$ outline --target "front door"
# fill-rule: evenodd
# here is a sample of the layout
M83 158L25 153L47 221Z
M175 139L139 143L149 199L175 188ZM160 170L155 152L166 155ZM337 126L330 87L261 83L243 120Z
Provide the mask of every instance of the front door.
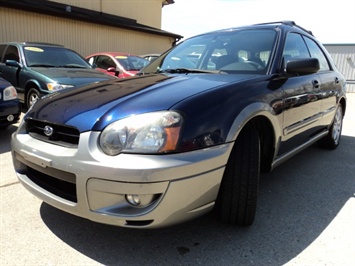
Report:
M21 68L17 66L12 66L6 65L6 61L8 60L12 60L17 62L20 63L20 59L19 52L17 47L12 45L9 45L5 51L3 58L2 63L0 63L0 68L1 76L9 82L16 88L18 93L18 97L22 100L24 99L24 89L20 89L19 78Z
M290 77L286 80L283 86L284 94L284 112L283 129L282 144L280 147L279 154L285 153L306 142L319 130L319 122L322 116L321 109L321 81L317 72L313 74L310 74ZM283 53L284 61L300 58L311 58L303 38L300 34L290 33L287 37Z

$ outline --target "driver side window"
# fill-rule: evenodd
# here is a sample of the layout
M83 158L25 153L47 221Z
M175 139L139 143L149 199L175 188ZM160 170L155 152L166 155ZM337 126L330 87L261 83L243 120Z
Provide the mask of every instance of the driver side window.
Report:
M301 35L299 34L293 33L289 33L286 39L286 41L283 53L283 57L287 60L298 58L309 58L310 56L306 45Z
M4 61L2 61L2 56L6 48L6 45L0 45L0 63Z
M16 60L14 61L19 62L19 56L18 49L14 46L9 46L4 56L4 62L6 63L7 60Z
M115 64L111 58L107 56L98 56L97 61L96 59L96 64L98 68L106 69L106 70L111 67L116 67Z
M323 71L330 70L330 68L327 60L324 54L317 44L312 40L306 37L305 36L305 40L310 51L312 59L313 58L317 58L319 61L320 67L320 71Z
M285 47L283 53L284 62L286 63L287 60L298 58L310 58L308 57L317 58L319 61L320 67L320 71L330 70L329 64L323 52L315 42L309 38L305 36L303 37L299 34L294 33L290 33L287 37Z

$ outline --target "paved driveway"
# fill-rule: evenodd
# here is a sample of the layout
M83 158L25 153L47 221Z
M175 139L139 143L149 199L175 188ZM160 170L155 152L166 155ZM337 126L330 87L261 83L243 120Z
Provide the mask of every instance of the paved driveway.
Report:
M10 137L17 127L13 126L0 132L0 213L1 217L0 246L0 265L234 265L334 265L351 266L355 264L355 94L348 94L348 105L341 143L337 150L329 151L311 147L277 168L270 174L262 176L260 194L255 224L249 228L241 228L224 225L215 220L211 214L190 222L169 228L150 230L140 230L126 229L94 223L62 212L42 202L33 196L19 184L12 167L10 152Z

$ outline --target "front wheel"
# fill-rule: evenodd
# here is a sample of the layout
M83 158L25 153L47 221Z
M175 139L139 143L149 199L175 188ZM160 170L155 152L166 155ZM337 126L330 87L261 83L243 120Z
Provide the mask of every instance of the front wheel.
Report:
M220 188L216 204L216 210L222 221L231 224L242 226L248 226L252 224L255 216L257 199L259 185L260 167L260 139L258 130L253 122L249 122L242 131L238 137L233 148L227 164Z
M26 101L26 107L29 108L39 99L41 98L41 95L37 88L31 88L27 94Z
M342 128L343 122L343 111L342 106L340 103L337 108L331 128L329 130L328 135L321 139L318 143L320 147L328 149L336 149L340 142Z

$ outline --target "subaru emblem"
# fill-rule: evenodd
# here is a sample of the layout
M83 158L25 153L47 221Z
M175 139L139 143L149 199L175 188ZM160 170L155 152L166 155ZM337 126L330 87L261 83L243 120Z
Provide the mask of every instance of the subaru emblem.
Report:
M49 137L52 136L54 131L52 127L48 125L47 124L44 128L44 130L43 130L45 135Z

